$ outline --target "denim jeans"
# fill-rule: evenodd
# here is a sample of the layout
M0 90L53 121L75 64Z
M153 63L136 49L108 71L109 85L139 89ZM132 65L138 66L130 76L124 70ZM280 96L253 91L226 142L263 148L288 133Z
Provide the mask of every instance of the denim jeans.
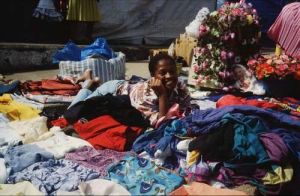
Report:
M110 94L115 95L116 95L118 87L126 81L124 80L112 80L106 82L100 86L93 92L91 90L87 89L84 88L80 90L68 108L69 108L79 102L94 97L99 96L103 96L110 93Z

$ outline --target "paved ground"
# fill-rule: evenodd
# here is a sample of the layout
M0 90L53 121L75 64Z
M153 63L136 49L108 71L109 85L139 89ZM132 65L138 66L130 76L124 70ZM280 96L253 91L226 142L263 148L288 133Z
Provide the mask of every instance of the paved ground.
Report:
M15 74L5 75L6 80L7 79L16 79L24 81L25 80L38 80L50 78L58 74L60 70L56 69L51 69L49 70L42 70L26 72L14 73ZM126 78L130 78L132 75L136 75L147 78L151 75L149 75L148 66L148 61L139 61L135 62L127 62L126 65L126 74L125 72Z

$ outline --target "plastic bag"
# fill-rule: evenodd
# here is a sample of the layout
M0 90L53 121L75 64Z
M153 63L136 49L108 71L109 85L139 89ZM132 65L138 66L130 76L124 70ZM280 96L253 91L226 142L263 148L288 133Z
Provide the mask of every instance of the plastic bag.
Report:
M94 56L99 56L103 57L107 59L115 58L115 55L113 51L109 46L106 40L106 39L98 37L94 42L94 43L82 49L81 54L81 60L83 60L89 57Z
M71 42L68 42L64 48L58 51L54 54L52 59L53 63L59 63L61 61L69 61L67 60L74 61L80 61L81 59L81 50L77 45L70 41Z
M104 38L99 37L90 45L82 49L72 42L68 42L64 48L58 51L53 55L53 60L52 58L53 63L58 63L61 61L81 61L86 59L90 57L101 57L107 59L115 58L117 56L114 52L109 46L107 42Z

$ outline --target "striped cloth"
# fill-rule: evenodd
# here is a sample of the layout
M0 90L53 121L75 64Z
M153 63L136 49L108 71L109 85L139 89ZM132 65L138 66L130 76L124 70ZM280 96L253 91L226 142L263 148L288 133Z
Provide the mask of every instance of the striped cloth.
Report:
M66 18L67 20L78 21L84 21L95 22L100 21L100 16L99 11L96 0L69 0L68 9L68 13Z
M293 57L300 58L300 2L296 2L287 5L284 7L274 23L270 28L268 32L269 37L274 41L278 43L284 50L286 54Z
M59 75L62 76L80 76L87 68L91 69L94 77L96 76L100 78L103 83L110 80L120 79L124 79L125 77L125 63L126 61L125 54L121 53L122 52L117 52L117 57L109 60L105 60L100 58L89 58L82 61L61 61L59 64L59 71L60 71Z

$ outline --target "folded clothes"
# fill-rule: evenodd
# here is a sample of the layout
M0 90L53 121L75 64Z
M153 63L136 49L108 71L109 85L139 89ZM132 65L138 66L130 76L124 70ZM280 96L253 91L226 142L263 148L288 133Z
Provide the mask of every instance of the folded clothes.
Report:
M79 85L71 83L70 81L66 80L55 80L45 79L41 81L29 81L22 84L22 89L21 87L22 92L26 94L28 92L32 94L39 95L41 94L46 95L76 95L80 89L81 88Z

